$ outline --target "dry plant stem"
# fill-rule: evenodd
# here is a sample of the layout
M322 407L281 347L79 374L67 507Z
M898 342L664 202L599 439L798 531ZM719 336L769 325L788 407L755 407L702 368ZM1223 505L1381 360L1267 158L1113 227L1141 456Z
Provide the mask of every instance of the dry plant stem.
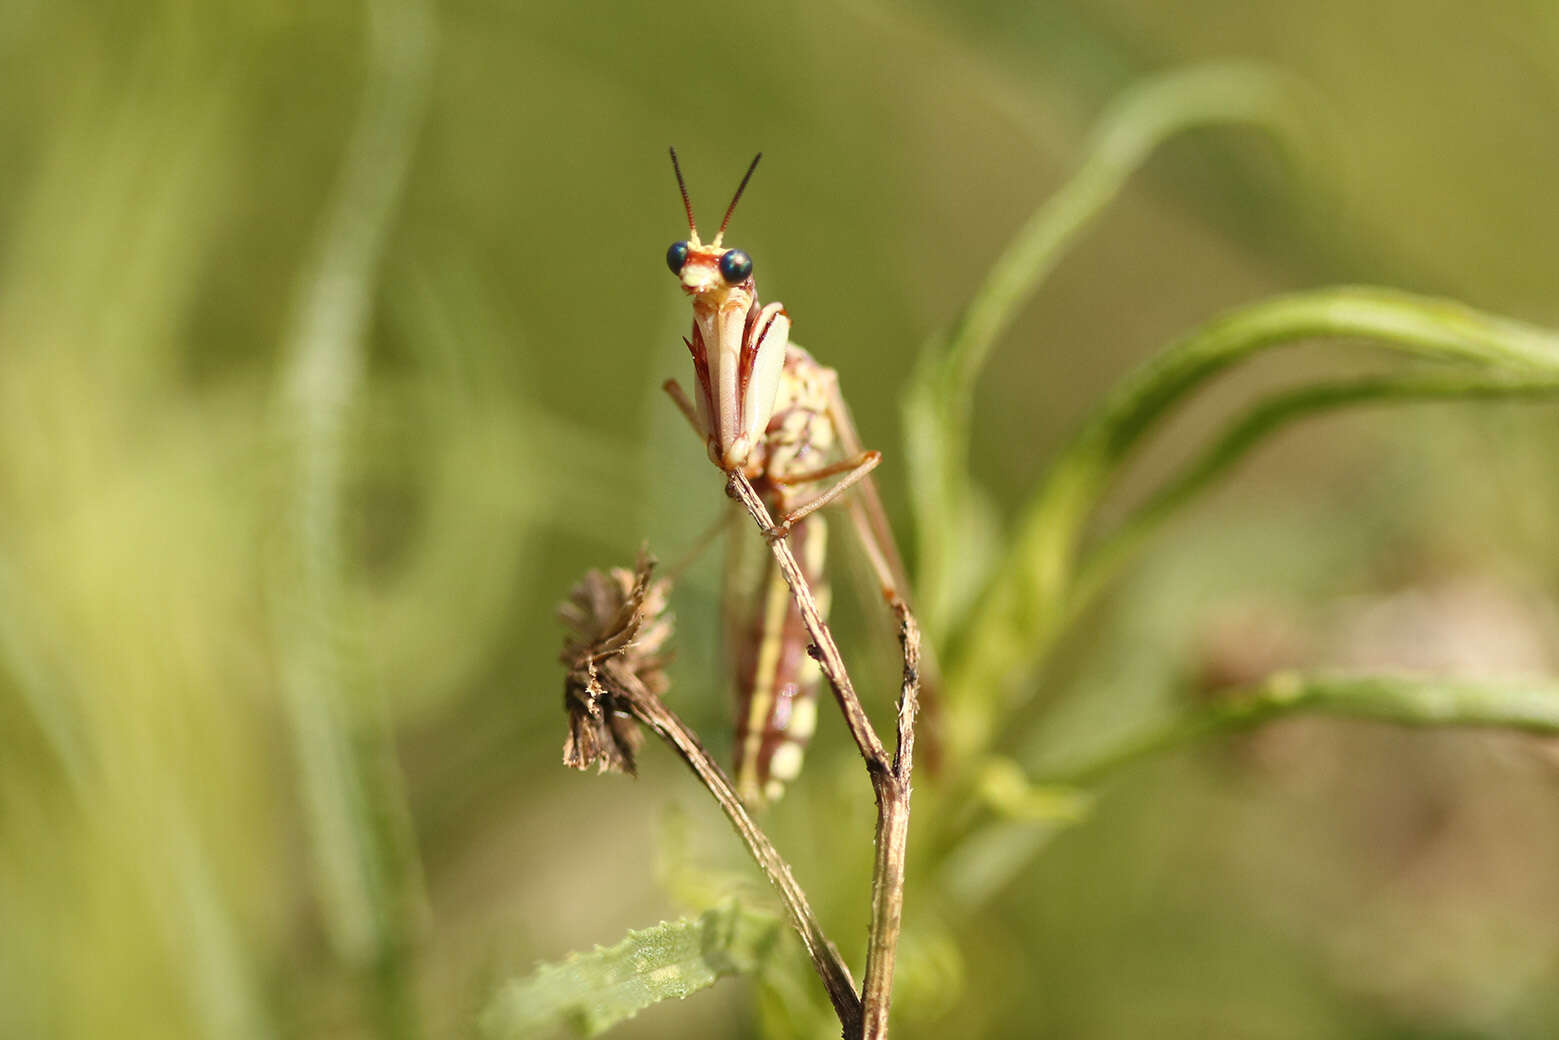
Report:
M863 1037L869 1040L886 1037L897 942L901 929L914 748L914 726L919 707L919 681L920 651L918 627L906 604L896 603L903 654L903 677L898 705L896 753L889 774L873 773L878 812L872 906L863 995Z
M856 694L840 654L814 596L786 540L779 536L770 513L745 476L738 471L730 475L727 492L742 503L767 538L815 645L811 649L831 687L871 777L878 809L871 920L859 1031L845 1021L845 1037L878 1040L886 1038L897 943L901 927L914 745L914 724L919 705L919 629L907 606L898 600L892 605L899 620L904 657L903 679L898 707L896 753L891 761Z
M600 668L600 680L619 694L639 721L653 730L674 749L718 802L777 891L825 987L847 1035L855 1035L861 1020L861 1002L847 967L834 945L827 939L805 895L783 858L752 818L726 775L695 734L658 698L649 693L634 675L607 662Z

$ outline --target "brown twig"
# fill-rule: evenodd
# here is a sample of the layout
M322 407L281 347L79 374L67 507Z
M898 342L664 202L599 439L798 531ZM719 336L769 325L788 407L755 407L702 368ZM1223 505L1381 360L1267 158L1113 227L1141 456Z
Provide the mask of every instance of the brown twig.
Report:
M574 588L558 613L568 630L561 659L568 669L564 698L570 725L562 760L572 768L633 773L643 725L666 741L712 794L778 892L847 1033L854 1036L861 1020L861 1002L846 964L824 933L788 866L751 817L732 784L695 735L659 698L668 686L665 648L672 631L672 619L665 613L669 584L650 580L655 561L642 549L635 570L590 571Z
M892 768L887 754L855 692L840 653L807 581L786 540L776 536L777 530L765 504L741 471L732 471L728 483L728 493L742 503L766 537L801 613L813 644L812 651L832 689L854 740L873 776L889 772Z
M903 679L898 707L896 749L891 761L857 696L841 656L812 591L785 538L777 530L764 502L740 471L731 473L727 492L741 502L770 543L773 552L800 611L814 645L811 650L828 681L871 776L878 812L873 880L872 912L860 1019L856 1028L841 1015L845 1037L879 1040L886 1037L897 944L901 928L914 745L914 725L919 706L920 637L917 625L906 604L895 601L904 656Z
M845 962L823 931L800 885L796 882L787 863L751 817L728 777L689 727L656 696L643 686L631 669L622 667L616 660L606 660L593 669L595 679L619 708L624 708L668 743L711 793L750 850L753 857L774 886L819 975L847 1035L857 1035L862 1017L862 1003Z
M863 1039L874 1040L886 1037L897 944L901 929L914 749L914 726L919 707L919 628L907 606L901 602L894 606L900 622L900 639L903 650L903 676L898 706L896 750L891 770L887 775L873 773L878 813L871 917L863 994Z

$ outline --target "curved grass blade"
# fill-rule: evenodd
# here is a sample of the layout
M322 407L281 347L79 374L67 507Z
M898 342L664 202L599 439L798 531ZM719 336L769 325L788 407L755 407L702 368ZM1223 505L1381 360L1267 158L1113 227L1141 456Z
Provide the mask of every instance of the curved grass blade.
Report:
M963 503L969 500L966 469L974 385L994 345L1041 282L1153 151L1174 134L1210 124L1250 124L1270 131L1297 155L1300 143L1312 137L1299 119L1298 86L1275 72L1241 63L1198 67L1156 79L1126 93L1104 116L1091 138L1087 159L1071 180L1032 215L998 260L946 339L935 342L923 353L902 406L917 532L918 584L924 624L933 641L944 632L959 603L952 567L965 557Z
M1040 661L1067 620L1077 544L1084 526L1116 475L1143 440L1175 407L1214 376L1268 348L1290 342L1321 338L1358 338L1419 359L1469 364L1461 372L1503 373L1514 379L1544 380L1559 377L1559 334L1481 312L1453 301L1367 287L1339 287L1277 297L1234 310L1204 325L1130 373L1100 404L1063 449L1022 514L1011 553L986 590L960 652L948 670L949 684L966 708L953 736L979 746L980 734L1013 681Z
M365 972L379 1032L382 1036L420 1036L407 954L423 900L410 823L381 707L366 692L349 614L342 531L348 436L361 398L371 305L386 244L400 201L431 79L435 23L425 0L375 0L370 10L367 77L362 106L304 276L288 339L279 420L292 452L285 567L275 621L282 656L280 684L291 733L313 857L316 896L326 933L337 956Z
M1548 398L1559 395L1559 375L1533 377L1471 371L1420 370L1347 380L1315 383L1268 396L1231 423L1192 461L1164 483L1081 560L1069 600L1068 612L1075 617L1149 538L1265 440L1298 421L1343 408L1426 403L1436 401L1483 401L1497 399Z

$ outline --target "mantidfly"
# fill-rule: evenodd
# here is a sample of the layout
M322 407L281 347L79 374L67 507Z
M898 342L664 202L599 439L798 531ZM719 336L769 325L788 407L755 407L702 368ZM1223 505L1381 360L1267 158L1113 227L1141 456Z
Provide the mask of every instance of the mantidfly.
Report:
M665 259L694 307L691 337L684 340L692 357L698 387L692 400L673 379L664 387L706 445L711 461L725 473L741 472L749 479L776 520L770 538L788 538L822 610L826 610L826 525L817 510L842 498L887 602L897 604L905 593L904 571L870 473L881 460L879 451L863 450L834 373L789 339L790 321L781 303L758 303L751 259L744 251L722 245L730 218L762 155L753 158L711 243L702 243L674 148L670 153L688 220L689 237L670 246ZM807 653L808 638L799 610L773 560L767 558L752 606L726 603L727 629L736 668L735 770L738 790L749 803L775 799L799 773L806 743L814 730L820 669ZM816 485L839 478L823 491Z

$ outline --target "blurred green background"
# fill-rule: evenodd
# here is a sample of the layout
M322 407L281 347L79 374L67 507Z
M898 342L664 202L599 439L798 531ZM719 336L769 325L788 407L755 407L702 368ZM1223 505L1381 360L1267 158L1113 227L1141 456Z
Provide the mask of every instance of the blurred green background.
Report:
M9 3L0 14L0 690L0 1035L19 1037L461 1036L502 979L737 891L762 900L765 890L723 821L669 755L650 747L637 781L566 772L554 605L586 567L628 563L642 540L674 559L721 511L720 480L658 388L686 378L687 306L660 258L684 227L664 147L678 145L698 210L711 222L753 151L767 154L727 239L753 255L762 297L786 302L797 339L839 372L896 518L905 517L897 395L922 342L951 321L1020 223L1079 163L1088 128L1110 98L1147 75L1208 57L1263 60L1306 81L1317 137L1297 163L1246 131L1203 130L1170 143L1050 280L995 354L977 395L972 472L999 509L1015 505L1087 405L1132 364L1219 310L1275 291L1358 280L1444 294L1546 326L1559 324L1554 242L1559 241L1559 8L1544 0L1475 5L1382 2L702 3ZM1106 788L1092 813L975 901L959 903L930 864L913 877L897 1019L902 1035L1109 1037L1541 1037L1559 1034L1559 805L1549 750L1533 740L1304 721L1134 768ZM1006 751L1037 763L1172 709L1178 681L1240 657L1551 674L1555 664L1555 413L1542 405L1500 404L1351 413L1289 431L1173 531L1068 641ZM865 931L871 801L853 752L827 712L803 779L766 820L847 956L858 967ZM624 1037L782 1035L785 1002L818 1001L807 965L792 943L764 986L736 980L623 1025ZM679 588L674 704L724 758L730 721L717 647L718 552ZM1357 364L1332 348L1264 360L1178 423L1138 468L1151 476L1254 387ZM863 689L886 689L892 643L865 653ZM847 651L876 632L841 604Z

